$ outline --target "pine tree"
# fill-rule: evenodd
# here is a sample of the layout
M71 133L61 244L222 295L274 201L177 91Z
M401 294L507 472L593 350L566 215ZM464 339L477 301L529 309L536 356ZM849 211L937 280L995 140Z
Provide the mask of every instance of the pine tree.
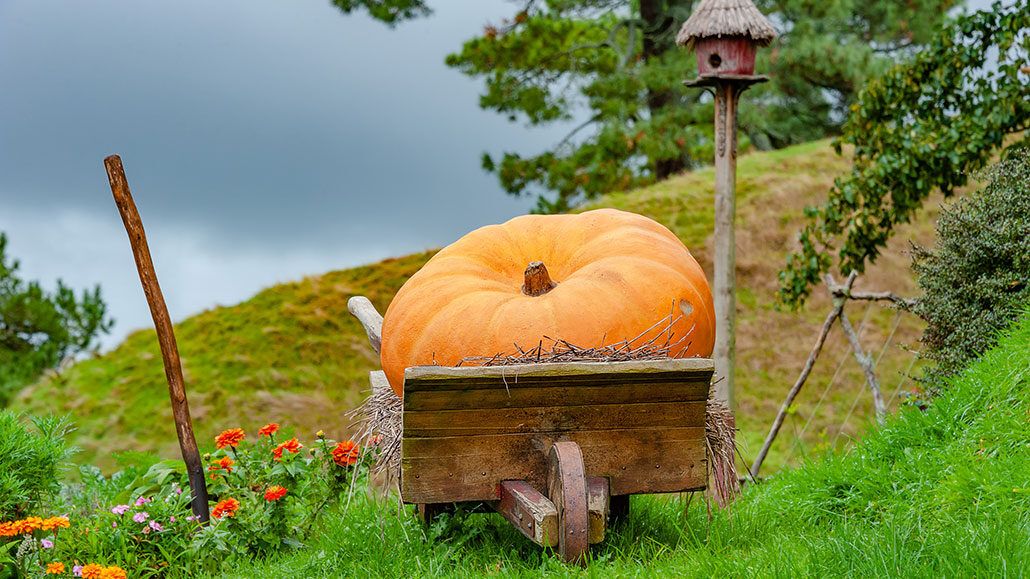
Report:
M55 367L65 358L93 347L99 334L108 332L114 322L106 316L106 305L102 299L99 286L83 291L79 297L59 279L55 293L45 292L37 281L26 282L18 277L19 262L5 256L7 237L0 232L0 407L4 407L16 391L39 376L44 370Z
M558 212L602 193L625 190L661 180L680 171L709 163L712 158L712 99L700 90L683 88L682 81L696 76L696 60L674 44L674 37L697 3L693 0L519 0L511 18L491 26L446 59L448 65L485 82L480 107L506 115L511 121L539 125L557 122L581 121L566 137L544 152L526 156L518 153L483 154L482 167L497 174L504 189L512 195L538 195L538 212ZM759 0L755 3L777 27L780 37L769 50L760 51L758 71L770 74L773 81L750 90L740 109L741 148L777 148L838 133L858 90L868 78L882 74L895 60L924 44L957 0ZM387 23L430 13L425 0L333 0L346 13L361 8Z

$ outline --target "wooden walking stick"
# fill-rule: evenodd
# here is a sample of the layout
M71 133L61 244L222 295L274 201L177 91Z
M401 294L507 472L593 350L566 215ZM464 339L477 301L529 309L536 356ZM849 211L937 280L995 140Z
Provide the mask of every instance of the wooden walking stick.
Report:
M180 360L173 329L149 251L142 222L129 189L120 157L116 155L109 155L104 161L113 195L129 238L140 278L152 315L161 349L180 449L185 463L192 494L192 511L201 523L207 523L209 519L208 498L203 466L194 434L184 384Z

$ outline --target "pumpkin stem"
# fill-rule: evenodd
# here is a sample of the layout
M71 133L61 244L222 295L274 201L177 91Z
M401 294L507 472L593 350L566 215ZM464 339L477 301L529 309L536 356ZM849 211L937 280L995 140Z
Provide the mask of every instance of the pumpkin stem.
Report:
M558 285L558 284L551 279L545 266L541 261L530 262L525 271L524 284L522 288L523 293L530 296L535 297L545 294Z

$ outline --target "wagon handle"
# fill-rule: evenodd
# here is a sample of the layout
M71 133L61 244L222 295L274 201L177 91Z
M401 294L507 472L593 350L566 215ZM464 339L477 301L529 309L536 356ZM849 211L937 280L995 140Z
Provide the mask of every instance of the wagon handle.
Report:
M383 318L378 312L368 298L361 296L353 296L348 301L348 309L351 314L356 317L363 326L367 334L371 347L377 354L380 353Z

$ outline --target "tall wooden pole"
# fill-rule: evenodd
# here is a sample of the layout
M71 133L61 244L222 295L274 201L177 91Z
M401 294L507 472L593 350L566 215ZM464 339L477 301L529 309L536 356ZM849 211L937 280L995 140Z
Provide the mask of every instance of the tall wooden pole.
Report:
M721 378L716 384L716 398L724 402L732 413L735 409L734 369L735 358L735 182L737 147L736 129L737 125L737 106L740 94L745 87L740 88L732 81L718 81L715 88L715 171L714 264L713 287L716 321L716 335L713 355L716 375Z
M186 467L192 495L191 506L194 514L203 524L209 520L208 498L203 466L194 434L183 379L180 359L172 325L151 258L142 222L130 192L120 157L112 154L104 160L112 192L129 238L140 278L153 318L162 354L179 444Z

